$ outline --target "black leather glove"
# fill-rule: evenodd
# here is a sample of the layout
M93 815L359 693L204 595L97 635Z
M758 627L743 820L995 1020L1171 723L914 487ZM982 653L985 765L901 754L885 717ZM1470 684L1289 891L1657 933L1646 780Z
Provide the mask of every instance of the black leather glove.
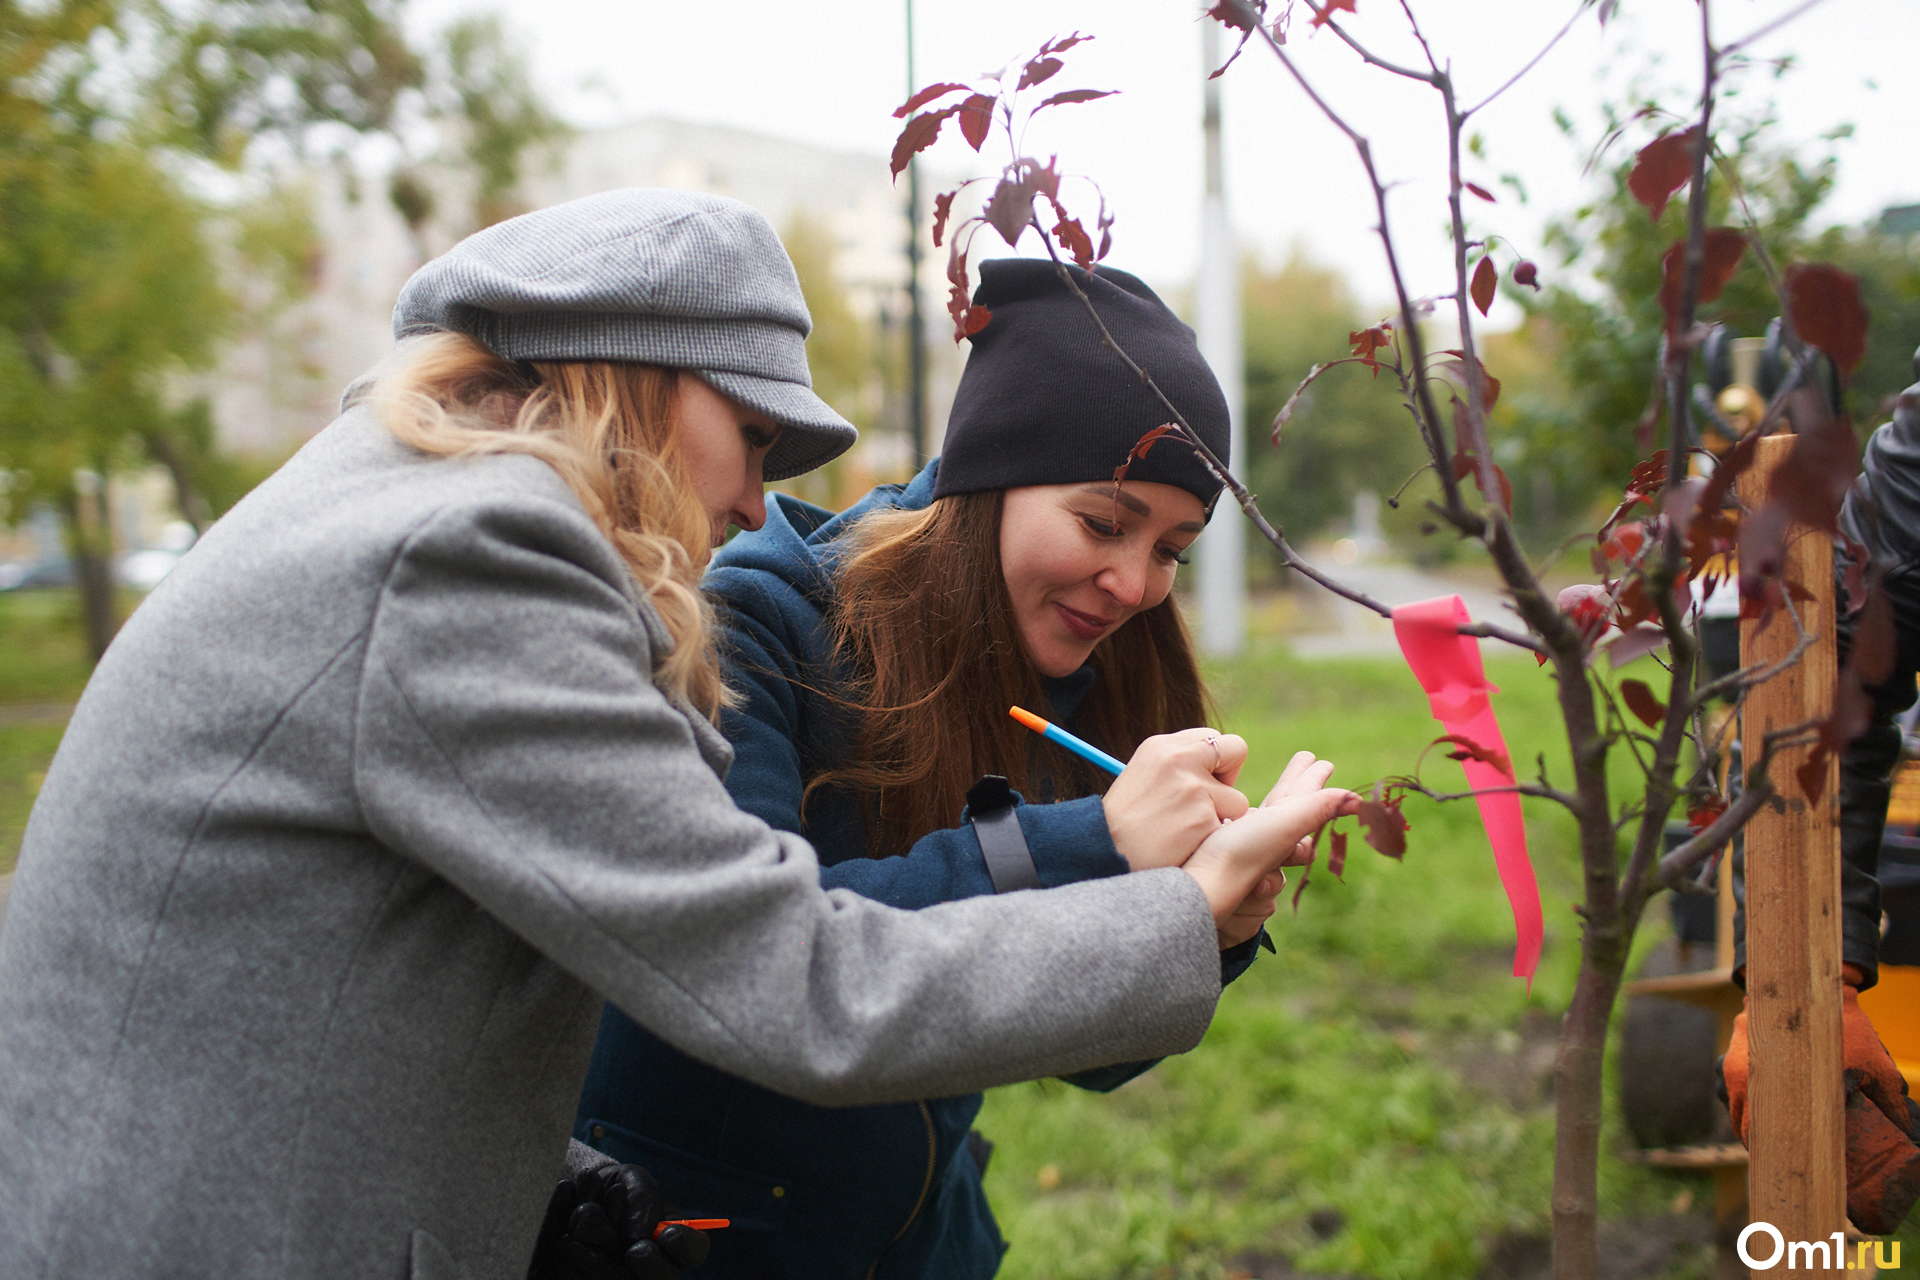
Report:
M551 1196L529 1271L529 1280L678 1280L684 1272L698 1267L708 1256L709 1242L704 1233L683 1225L668 1225L656 1238L654 1232L667 1212L657 1183L641 1166L609 1163L561 1180Z

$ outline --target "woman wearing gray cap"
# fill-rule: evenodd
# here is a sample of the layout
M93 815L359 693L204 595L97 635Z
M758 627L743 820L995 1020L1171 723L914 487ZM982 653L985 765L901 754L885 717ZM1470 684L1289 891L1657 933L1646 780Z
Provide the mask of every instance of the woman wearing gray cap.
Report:
M1206 721L1205 690L1171 590L1178 562L1202 529L1222 487L1190 449L1168 441L1150 447L1115 488L1113 472L1168 413L1111 352L1050 261L987 261L974 302L992 317L975 336L938 458L908 485L881 487L838 516L778 494L762 526L719 552L705 585L721 607L729 679L745 696L720 719L736 755L726 786L742 809L813 842L826 885L903 908L1111 877L1179 861L1185 849L1160 812L1143 742ZM649 1170L685 1211L729 1218L702 1273L719 1280L982 1280L997 1271L1004 1246L981 1183L989 1145L970 1129L983 1103L977 1091L856 1109L816 1107L715 1070L610 1005L576 1119L575 1138ZM1107 268L1074 276L1120 345L1147 370L1217 456L1227 455L1230 427L1225 399L1188 329L1139 279ZM1007 715L1010 703L1036 711L1131 764L1117 778L1033 735ZM1271 884L1220 930L1224 980L1247 969L1276 887ZM1132 1062L1070 1077L1085 1088L1112 1089L1152 1065ZM1298 757L1288 784L1317 789L1332 766Z
M526 1274L605 996L680 1048L763 1085L830 1105L924 1096L1187 1048L1202 1034L1219 989L1214 929L1278 855L1343 802L1332 793L1220 827L1182 868L911 913L823 893L809 846L735 809L720 782L731 753L708 719L724 699L696 579L724 523L758 524L761 478L813 467L845 447L853 432L809 392L802 342L809 323L791 267L764 219L736 201L628 190L528 215L479 233L413 277L396 308L397 352L328 428L216 525L131 618L89 682L29 819L0 951L0 1276L513 1277ZM669 1275L694 1258L646 1243L661 1207L635 1182L610 1188L636 1274ZM1202 734L1164 746L1166 782L1197 828L1221 801Z

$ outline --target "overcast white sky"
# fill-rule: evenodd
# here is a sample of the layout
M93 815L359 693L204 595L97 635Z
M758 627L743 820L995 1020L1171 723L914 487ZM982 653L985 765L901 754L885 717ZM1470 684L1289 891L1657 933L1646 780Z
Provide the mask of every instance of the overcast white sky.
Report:
M884 157L900 124L889 113L906 96L905 0L826 0L725 4L702 0L416 0L414 21L426 30L461 12L497 11L525 42L538 84L571 121L590 126L657 114L728 124ZM1053 87L1119 89L1120 96L1045 112L1027 141L1029 153L1059 155L1063 169L1098 178L1117 217L1112 262L1168 287L1191 279L1199 248L1201 36L1192 0L914 0L915 81L964 80L1034 52L1046 39L1078 29L1097 38L1070 51ZM1700 9L1694 0L1626 0L1604 31L1590 8L1529 76L1474 117L1486 157L1467 160L1465 178L1497 192L1497 205L1473 201L1474 234L1499 233L1548 266L1537 239L1544 217L1574 207L1592 187L1579 177L1584 156L1552 126L1556 108L1575 118L1587 143L1598 136L1598 104L1624 101L1636 82L1684 114L1698 93ZM1820 155L1820 135L1848 123L1856 133L1838 144L1841 182L1823 215L1835 223L1868 220L1886 205L1920 201L1920 0L1826 0L1751 47L1757 61L1792 56L1796 66L1780 80L1758 66L1731 79L1726 109L1777 98L1783 142ZM1239 237L1275 261L1294 243L1343 270L1368 303L1388 298L1369 195L1351 145L1311 105L1266 50L1250 47L1223 79L1228 194ZM1444 137L1436 94L1365 67L1341 43L1297 20L1289 49L1315 85L1372 144L1383 175L1396 183L1389 210L1416 294L1446 291L1451 260L1444 237ZM1463 105L1480 101L1521 68L1578 10L1577 0L1411 0L1437 57L1452 62ZM1360 0L1347 29L1398 62L1417 60L1398 2ZM1711 0L1714 37L1725 45L1800 7L1801 0ZM983 165L950 128L928 156L937 169L971 175ZM1525 207L1502 177L1511 173L1528 192ZM1641 126L1621 146L1637 146L1653 135Z

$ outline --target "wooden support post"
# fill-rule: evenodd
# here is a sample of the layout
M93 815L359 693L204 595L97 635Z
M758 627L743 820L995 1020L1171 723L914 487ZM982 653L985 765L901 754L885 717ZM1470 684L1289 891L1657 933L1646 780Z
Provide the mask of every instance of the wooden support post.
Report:
M1845 1229L1844 1088L1842 1076L1837 762L1830 762L1817 801L1810 802L1796 775L1810 753L1805 749L1777 754L1769 770L1780 799L1754 817L1744 832L1749 1056L1750 1220L1771 1223L1786 1241L1826 1241ZM1796 525L1789 536L1785 578L1812 595L1792 606L1817 639L1795 666L1748 693L1742 727L1744 759L1757 760L1765 731L1822 718L1830 712L1836 674L1831 538ZM1751 619L1741 622L1742 665L1775 662L1797 642L1792 620L1781 612L1761 631ZM1768 474L1783 461L1793 438L1779 435L1761 441L1755 464L1738 484L1749 511L1761 505Z

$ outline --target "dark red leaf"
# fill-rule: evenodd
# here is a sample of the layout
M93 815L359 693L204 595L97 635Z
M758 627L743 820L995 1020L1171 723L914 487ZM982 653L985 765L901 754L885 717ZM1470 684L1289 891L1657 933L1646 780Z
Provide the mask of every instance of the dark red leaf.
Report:
M1130 454L1131 458L1145 458L1152 446L1167 435L1177 430L1177 424L1167 423L1156 427L1143 434L1136 443Z
M1482 386L1482 407L1484 411L1490 412L1498 401L1501 389L1501 382L1489 374L1484 365L1476 358L1475 363ZM1457 349L1447 349L1441 353L1454 358L1440 363L1442 367L1458 371L1465 378L1464 353Z
M1600 547L1609 561L1626 565L1636 558L1645 544L1646 532L1646 521L1634 521L1619 525L1601 541Z
M1609 530L1634 507L1642 503L1653 505L1652 494L1665 484L1666 451L1662 448L1634 467L1621 503L1601 528L1599 536L1603 542Z
M1701 496L1699 507L1704 512L1721 510L1734 483L1750 466L1758 445L1759 436L1749 436L1738 442L1720 461Z
M1687 813L1687 821L1690 828L1696 832L1703 830L1719 817L1728 808L1726 800L1722 797L1716 795L1710 798L1697 799L1690 803Z
M1632 469L1627 494L1644 499L1664 485L1666 480L1667 451L1662 448L1639 463Z
M1484 317L1487 314L1495 294L1497 283L1497 272L1489 255L1482 257L1475 269L1470 286L1471 300Z
M1051 232L1060 246L1071 254L1076 264L1085 269L1093 264L1093 247L1090 239L1079 221L1069 217L1066 210L1056 201L1051 202L1058 219Z
M1619 688L1624 701L1636 717L1649 727L1658 727L1665 718L1666 708L1646 684L1638 680L1630 679L1621 682Z
M1651 625L1639 625L1618 633L1606 646L1610 663L1615 669L1668 645L1668 638L1663 628Z
M1827 781L1830 754L1825 744L1814 746L1806 761L1795 770L1796 778L1809 805L1818 805L1824 794Z
M989 95L976 93L964 100L960 107L959 125L964 137L975 152L980 150L991 128L996 99Z
M1517 262L1512 271L1512 278L1516 284L1530 287L1538 291L1540 287L1537 278L1537 266L1529 260L1522 260Z
M1511 517L1513 510L1513 487L1503 468L1496 464L1493 469L1495 478L1501 490L1501 501L1503 510Z
M1463 185L1466 190L1488 202L1496 202L1496 198L1487 190L1472 182L1464 182Z
M1451 743L1459 748L1458 753L1449 753L1451 759L1476 759L1493 766L1511 778L1515 776L1511 760L1506 752L1483 746L1463 734L1448 734L1436 739L1436 743Z
M1738 531L1738 518L1735 512L1724 509L1698 511L1688 527L1689 572L1694 575L1700 575L1714 558L1731 554L1737 545Z
M1365 829L1368 844L1382 854L1397 859L1404 857L1406 846L1404 834L1409 826L1397 804L1376 799L1363 800L1358 811L1358 820ZM1376 787L1376 798L1380 791Z
M956 106L933 112L922 113L910 119L895 142L891 159L891 173L896 178L904 170L914 155L928 147L937 139L943 121L961 109Z
M1705 230L1703 241L1703 261L1698 298L1700 302L1712 301L1719 296L1743 257L1747 244L1746 234L1732 227L1714 227Z
M1388 331L1392 326L1386 321L1378 325L1358 331L1350 331L1348 340L1351 345L1351 355L1357 358L1377 376L1380 364L1374 352L1392 345Z
M1090 41L1095 38L1090 35L1083 35L1077 31L1067 37L1050 40L1041 49L1038 56L1062 52L1073 47L1079 43Z
M1760 600L1770 605L1784 598L1778 590L1778 580L1784 565L1785 538L1790 515L1782 502L1770 499L1742 520L1737 554L1740 576L1740 594L1744 600Z
M982 211L982 218L996 229L1010 246L1015 245L1027 226L1033 222L1032 204L1035 196L1044 195L1053 200L1057 198L1059 175L1050 167L1025 158L1015 162L1010 175L1002 178Z
M1329 871L1338 878L1342 878L1347 854L1347 833L1336 830L1330 833L1328 839L1329 846L1328 867Z
M922 89L913 95L901 106L892 113L895 118L904 118L930 101L951 92L968 89L968 85L950 82L932 85Z
M1060 59L1053 57L1036 57L1025 65L1016 89L1024 89L1043 82L1050 78L1062 68L1063 64Z
M1703 260L1695 303L1703 303L1717 298L1739 264L1746 246L1746 236L1735 228L1718 227L1706 229L1703 242ZM1671 333L1679 320L1679 307L1685 279L1686 241L1675 241L1662 258L1662 282L1658 296Z
M1629 190L1641 204L1649 209L1653 219L1657 220L1673 194L1689 181L1694 167L1694 149L1698 133L1698 125L1685 130L1666 134L1648 144L1638 152L1628 179Z
M1178 423L1167 423L1151 429L1140 437L1131 451L1113 473L1117 500L1119 487L1125 482L1126 475L1133 461L1144 458L1153 445L1170 433L1178 432Z
M1557 595L1556 609L1571 621L1589 644L1605 632L1610 624L1609 613L1611 609L1610 592L1600 585L1582 584L1563 588Z
M1250 32L1253 28L1253 22L1243 15L1239 8L1229 0L1219 0L1207 12L1206 16L1211 17L1229 27Z
M1035 192L1030 184L1018 179L1002 178L982 212L983 218L998 231L1009 245L1015 245L1032 218L1032 204Z
M1315 11L1311 24L1316 29L1330 21L1336 10L1343 10L1350 13L1356 13L1354 0L1325 0L1324 6Z
M1785 460L1768 477L1768 497L1783 503L1795 521L1829 533L1836 531L1839 508L1859 471L1857 446L1848 416L1831 414L1818 424L1797 434Z
M941 246L946 224L951 212L952 202L958 191L936 194L934 201L934 211L932 231L933 243L935 247Z
M1858 277L1827 264L1797 264L1788 268L1784 278L1794 328L1800 338L1824 351L1842 375L1851 375L1865 357L1868 316L1861 300Z
M1051 96L1041 102L1038 107L1046 107L1054 105L1080 103L1095 100L1118 93L1120 91L1103 91L1083 89L1063 92Z
M957 239L951 244L947 273L950 286L948 310L955 323L955 344L983 328L992 315L988 309L971 303L967 270L967 253L962 251Z
M1861 686L1858 676L1850 670L1842 672L1837 683L1833 712L1821 727L1821 742L1836 752L1843 752L1852 741L1866 731L1871 721L1873 701Z

